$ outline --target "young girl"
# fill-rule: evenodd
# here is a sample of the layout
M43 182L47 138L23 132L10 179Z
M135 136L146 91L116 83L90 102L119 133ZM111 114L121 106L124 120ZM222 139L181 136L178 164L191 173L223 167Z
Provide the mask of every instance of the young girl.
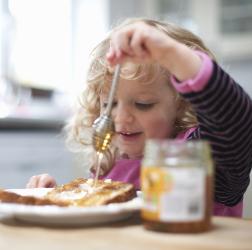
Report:
M151 138L177 138L186 140L199 139L205 139L210 142L215 166L215 198L214 215L242 216L243 196L249 184L249 175L252 164L252 101L240 86L216 63L212 54L205 46L201 40L190 32L174 25L151 20L135 19L127 21L112 31L108 38L103 41L94 49L87 81L87 86L82 96L82 105L69 129L69 140L74 139L87 151L91 149L92 124L106 106L114 66L118 63L122 65L120 80L113 105L112 115L115 126L115 134L110 149L106 154L102 166L102 178L109 178L132 183L139 189L140 164L146 139ZM47 174L32 177L28 183L27 187L50 187L56 184L55 180ZM94 172L94 162L90 166Z

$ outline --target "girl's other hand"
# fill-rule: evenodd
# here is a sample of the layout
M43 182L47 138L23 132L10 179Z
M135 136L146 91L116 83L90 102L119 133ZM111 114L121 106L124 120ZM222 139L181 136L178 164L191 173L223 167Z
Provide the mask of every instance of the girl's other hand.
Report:
M29 180L26 186L26 188L51 188L56 186L56 182L54 178L48 174L39 174L41 175L32 176Z

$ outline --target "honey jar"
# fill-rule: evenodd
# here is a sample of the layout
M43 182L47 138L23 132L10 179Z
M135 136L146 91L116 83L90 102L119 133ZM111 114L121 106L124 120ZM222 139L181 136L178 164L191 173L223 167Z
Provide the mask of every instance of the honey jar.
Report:
M213 186L213 164L211 156L209 144L205 141L192 141L164 140L155 140L151 139L146 141L145 151L141 169L141 186L143 198L143 207L141 211L141 215L145 229L162 231L174 233L195 233L207 231L211 228L212 200Z

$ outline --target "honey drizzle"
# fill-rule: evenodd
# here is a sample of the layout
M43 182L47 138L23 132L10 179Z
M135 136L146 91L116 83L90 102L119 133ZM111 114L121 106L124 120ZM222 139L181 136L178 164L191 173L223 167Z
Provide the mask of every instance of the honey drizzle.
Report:
M92 186L96 187L99 176L100 169L101 165L102 157L103 157L103 153L98 151L97 150L96 165L96 170L95 174L94 185Z

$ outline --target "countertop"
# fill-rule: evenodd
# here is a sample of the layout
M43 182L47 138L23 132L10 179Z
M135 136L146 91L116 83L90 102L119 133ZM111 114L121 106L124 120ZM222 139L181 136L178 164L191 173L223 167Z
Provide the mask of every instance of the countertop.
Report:
M142 225L138 214L136 214L128 220L98 226L68 227L48 227L23 223L13 220L2 222L0 224L0 249L4 249L27 250L32 249L36 250L45 249L63 250L68 249L74 250L81 249L93 250L91 249L127 250L141 249L148 250L152 249L167 250L222 250L252 250L252 220L218 217L213 217L213 229L209 232L197 234L175 234L155 232L146 230Z

